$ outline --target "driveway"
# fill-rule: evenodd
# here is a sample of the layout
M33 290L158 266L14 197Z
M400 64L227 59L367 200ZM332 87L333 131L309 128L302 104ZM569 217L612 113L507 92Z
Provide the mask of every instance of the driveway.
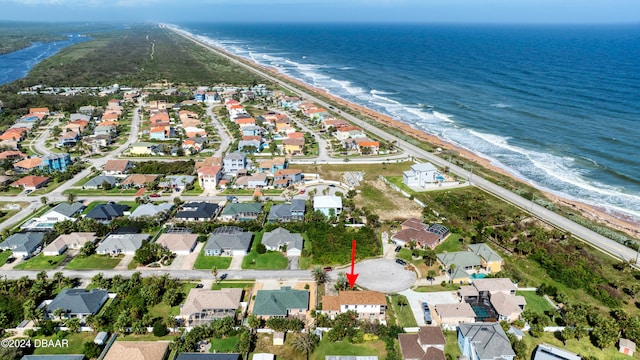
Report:
M128 266L131 261L133 260L134 256L135 255L125 255L124 257L118 264L114 269L115 270L128 270Z
M426 325L424 318L424 313L422 309L422 302L428 302L431 312L435 311L433 306L437 304L452 304L460 302L454 297L453 292L431 292L427 293L417 292L409 289L398 293L405 296L411 308L413 314L417 322L418 326L422 326Z
M288 260L288 264L287 269L292 270L298 270L299 268L299 257L297 256L291 256L287 257Z
M416 276L414 272L409 270L405 270L404 267L398 264L394 260L388 259L374 259L360 262L355 265L355 272L359 274L356 284L368 289L388 293L399 292L410 288L416 280Z
M233 255L232 260L228 269L231 270L242 270L242 264L244 257L245 256L234 256Z

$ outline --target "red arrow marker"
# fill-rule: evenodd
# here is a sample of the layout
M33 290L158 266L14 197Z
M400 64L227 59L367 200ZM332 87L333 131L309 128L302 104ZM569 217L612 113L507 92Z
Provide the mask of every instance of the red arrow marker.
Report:
M350 286L350 288L353 288L359 274L355 274L354 272L355 262L356 246L356 242L355 238L352 242L351 269L351 273L346 274L346 276L349 282Z

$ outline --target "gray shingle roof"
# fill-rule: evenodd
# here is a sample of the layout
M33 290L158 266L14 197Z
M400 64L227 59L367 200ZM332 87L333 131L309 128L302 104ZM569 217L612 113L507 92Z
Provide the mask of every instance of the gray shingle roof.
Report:
M260 213L263 204L256 202L249 202L247 203L231 203L226 205L222 213L222 215L234 216L240 213Z
M217 204L202 202L194 202L183 205L183 210L178 212L175 216L177 218L210 218L214 216L218 208Z
M0 243L0 249L7 250L11 250L15 252L25 252L30 253L34 251L42 242L45 234L40 232L29 232L25 233L20 233L14 234L7 238L4 242Z
M151 203L147 203L139 206L131 213L130 218L133 218L147 216L154 216L161 212L166 211L171 211L172 205L168 203L163 203L156 205Z
M102 186L102 184L106 182L107 183L113 186L117 184L117 179L113 176L100 175L91 179L84 184L85 187L97 187Z
M100 204L90 211L86 216L87 218L91 218L99 220L111 220L118 217L123 216L125 211L129 210L129 206L125 205L117 204Z
M248 252L253 234L239 230L237 231L231 231L228 233L212 233L204 247L205 250L221 250L225 249L236 250L244 250ZM233 227L222 227L231 229ZM219 228L215 230L222 229Z
M84 207L83 203L76 202L72 204L67 203L65 202L66 203L61 203L56 206L47 212L48 213L54 211L68 217L72 217L75 214L81 211ZM45 215L42 217L46 217L46 213Z
M149 238L149 234L111 234L102 241L97 247L96 252L101 253L107 253L118 250L123 252L134 251L138 249L142 246L142 241Z
M474 344L474 347L480 359L498 359L504 356L515 356L509 340L499 323L478 323L464 324L458 325L458 329L466 339Z
M262 243L269 248L273 249L277 249L281 246L286 244L288 250L295 249L302 250L303 244L303 240L301 235L296 233L291 233L287 230L280 227L270 232L264 233L262 240Z
M498 254L487 245L483 243L479 243L477 244L469 244L468 247L472 252L478 255L488 262L501 261L502 259Z
M48 311L52 312L59 308L64 310L69 314L93 314L97 313L108 298L108 293L106 290L98 289L93 289L89 290L85 289L63 289L47 307Z
M76 355L68 354L61 354L59 355L25 355L20 359L23 360L84 360L85 358L83 354Z

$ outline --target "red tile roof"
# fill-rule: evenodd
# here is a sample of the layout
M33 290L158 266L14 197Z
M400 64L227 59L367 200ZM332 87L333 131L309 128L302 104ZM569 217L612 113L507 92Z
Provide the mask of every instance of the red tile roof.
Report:
M38 176L31 176L31 175L22 178L16 181L11 184L12 187L20 187L18 186L27 187L32 187L36 188L42 185L48 181L49 179L48 177Z

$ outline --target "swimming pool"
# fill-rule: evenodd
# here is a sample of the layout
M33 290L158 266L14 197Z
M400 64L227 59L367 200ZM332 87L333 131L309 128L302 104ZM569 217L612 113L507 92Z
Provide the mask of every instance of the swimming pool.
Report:
M473 309L476 315L476 318L481 321L481 320L489 318L490 316L489 312L485 306L479 305L472 305L472 309Z
M479 273L475 273L470 276L471 279L482 279L486 277L486 274Z

